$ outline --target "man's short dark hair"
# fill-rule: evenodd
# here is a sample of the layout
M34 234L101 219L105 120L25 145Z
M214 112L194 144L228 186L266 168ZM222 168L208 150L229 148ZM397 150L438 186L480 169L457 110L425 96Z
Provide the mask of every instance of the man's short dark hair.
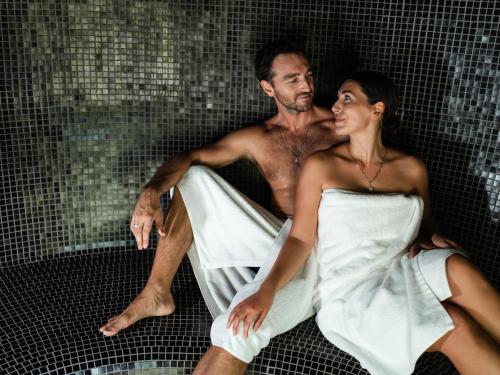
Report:
M293 39L279 39L281 40L276 40L266 45L257 52L255 60L255 67L256 75L259 81L264 80L271 81L274 76L274 74L271 67L274 60L279 54L287 54L292 53L301 55L307 58L304 49L300 43Z

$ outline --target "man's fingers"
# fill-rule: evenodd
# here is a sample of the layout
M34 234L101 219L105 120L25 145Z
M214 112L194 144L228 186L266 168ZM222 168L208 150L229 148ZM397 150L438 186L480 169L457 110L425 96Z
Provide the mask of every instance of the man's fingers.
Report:
M147 221L144 224L143 228L142 226L142 234L143 248L146 250L149 244L149 238L151 231L152 225L152 221Z
M428 250L435 248L435 245L432 243L425 241L426 242L422 242L418 244L421 248Z
M448 246L446 247L451 247L456 249L459 250L463 250L463 247L459 244L456 242L452 240L446 239L447 243Z
M408 257L410 258L408 259L410 259L416 256L416 254L417 254L415 249L413 248L411 249L410 249Z
M448 240L448 241L455 249L463 251L464 250L462 246L458 243L452 240Z
M131 230L135 238L137 245L138 250L141 250L142 248L142 232L141 228L137 227L135 227L135 223L131 225Z
M450 243L447 240L440 238L439 239L435 239L433 242L434 245L440 248L444 248L449 247Z
M410 259L414 257L418 254L419 249L419 245L414 244L410 247L408 256Z
M157 210L155 215L154 220L156 224L157 230L160 235L161 236L165 236L164 225L164 215L161 209Z

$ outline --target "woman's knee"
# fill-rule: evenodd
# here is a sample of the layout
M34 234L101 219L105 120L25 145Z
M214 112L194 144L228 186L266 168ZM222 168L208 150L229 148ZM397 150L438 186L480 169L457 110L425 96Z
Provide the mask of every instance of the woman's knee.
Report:
M453 321L455 327L444 335L431 346L427 351L439 351L448 356L452 355L458 349L462 349L466 346L475 345L480 334L478 325L463 309L450 303L443 303L443 306Z
M449 273L456 273L469 272L467 273L476 272L480 272L479 269L464 256L461 254L456 253L449 256L446 260L446 268Z
M492 287L489 282L479 269L479 268L472 263L465 257L459 254L454 254L446 259L446 269L449 285L452 293L452 297L456 297L463 294L464 290L470 287L477 288L484 288L488 289Z

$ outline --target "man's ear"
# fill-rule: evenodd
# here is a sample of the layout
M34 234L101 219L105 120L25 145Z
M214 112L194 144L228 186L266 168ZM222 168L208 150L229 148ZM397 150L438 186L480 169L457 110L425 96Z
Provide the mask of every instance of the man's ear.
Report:
M260 85L265 94L271 97L273 97L275 96L274 91L274 89L270 82L266 80L261 80L260 83Z

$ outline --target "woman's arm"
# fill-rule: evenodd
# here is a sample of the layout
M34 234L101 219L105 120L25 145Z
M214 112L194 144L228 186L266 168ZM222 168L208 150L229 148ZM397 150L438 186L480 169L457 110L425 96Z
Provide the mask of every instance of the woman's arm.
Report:
M413 163L416 163L412 168L416 194L422 198L424 205L424 209L418 239L410 248L410 258L411 258L417 255L419 251L423 249L428 250L436 248L451 248L462 249L462 247L456 242L446 238L440 233L437 223L432 216L431 211L430 198L428 184L428 174L427 169L424 163L418 159L414 158Z
M324 162L315 155L307 160L300 176L296 192L294 221L290 232L270 272L261 285L257 292L243 301L234 308L228 319L227 328L233 327L233 334L237 334L238 325L243 321L243 336L247 337L249 328L253 325L254 331L259 328L271 307L274 296L278 290L288 283L301 268L307 259L315 242L317 227L318 208L321 199Z

